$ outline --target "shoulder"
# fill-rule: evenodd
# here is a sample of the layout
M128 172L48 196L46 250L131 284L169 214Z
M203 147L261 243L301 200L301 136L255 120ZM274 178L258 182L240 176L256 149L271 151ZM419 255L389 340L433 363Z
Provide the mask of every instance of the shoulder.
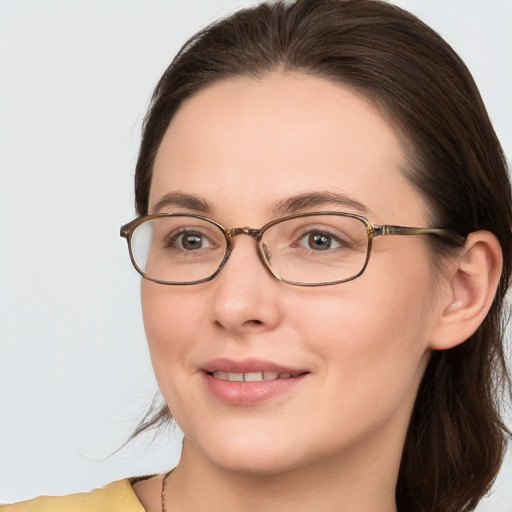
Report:
M0 505L0 512L144 512L144 509L132 489L130 479L125 479L111 483L100 489L96 489L87 493L81 493L57 497L43 496L30 500L21 502L11 505Z

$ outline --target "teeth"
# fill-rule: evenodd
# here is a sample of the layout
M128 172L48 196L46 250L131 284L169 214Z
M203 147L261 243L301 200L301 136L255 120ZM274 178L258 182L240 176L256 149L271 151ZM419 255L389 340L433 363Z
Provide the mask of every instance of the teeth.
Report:
M242 374L243 376L243 380L246 381L250 382L261 381L263 380L263 376L262 372L249 372Z
M216 371L212 373L213 377L223 380L227 380L233 382L253 382L273 380L280 379L288 379L292 377L292 373L281 373L274 371L252 372L248 372L242 373L232 372Z

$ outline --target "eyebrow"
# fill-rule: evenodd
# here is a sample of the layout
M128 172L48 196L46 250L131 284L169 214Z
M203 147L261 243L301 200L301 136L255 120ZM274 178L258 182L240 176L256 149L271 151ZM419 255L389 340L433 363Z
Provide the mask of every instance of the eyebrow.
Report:
M181 192L171 192L164 195L155 205L153 210L156 213L168 208L183 208L204 213L209 212L211 209L207 201L202 197Z
M288 214L292 214L302 210L314 207L336 206L350 209L366 215L370 210L363 204L355 200L350 198L344 194L329 192L315 192L313 193L306 193L295 196L282 201L277 202L272 205L272 212L274 216Z
M322 207L333 206L347 208L354 210L359 213L366 214L370 211L365 205L341 193L325 192L313 192L298 195L276 202L271 206L270 211L274 217L296 213L303 210L315 207ZM154 206L154 213L158 213L165 209L182 208L203 213L209 213L212 209L206 200L200 196L176 191L165 194Z

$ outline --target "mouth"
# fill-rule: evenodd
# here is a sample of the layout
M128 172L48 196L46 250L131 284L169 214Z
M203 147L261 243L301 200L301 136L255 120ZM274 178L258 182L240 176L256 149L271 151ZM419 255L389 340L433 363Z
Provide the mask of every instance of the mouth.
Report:
M207 372L212 376L217 379L233 382L256 382L295 378L307 372L288 373L290 372L280 372L269 370L264 371L238 372L229 372L221 371Z
M257 405L276 396L287 393L300 384L310 372L305 370L285 366L264 360L248 359L242 361L225 358L221 358L208 362L202 369L206 386L212 396L226 404L236 406L246 406Z

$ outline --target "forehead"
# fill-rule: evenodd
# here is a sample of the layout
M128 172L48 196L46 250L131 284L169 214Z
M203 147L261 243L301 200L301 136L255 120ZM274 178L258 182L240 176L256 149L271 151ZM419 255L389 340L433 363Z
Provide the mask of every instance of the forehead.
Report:
M365 98L351 89L322 78L299 74L276 73L260 78L240 78L217 83L199 92L181 106L169 126L156 156L150 198L150 209L166 193L177 191L201 195L208 202L226 209L228 204L246 210L261 210L288 197L313 191L327 191L347 195L367 205L369 210L391 215L395 214L397 194L415 195L409 206L402 200L402 207L415 206L420 198L400 172L406 160L400 141L392 127Z

